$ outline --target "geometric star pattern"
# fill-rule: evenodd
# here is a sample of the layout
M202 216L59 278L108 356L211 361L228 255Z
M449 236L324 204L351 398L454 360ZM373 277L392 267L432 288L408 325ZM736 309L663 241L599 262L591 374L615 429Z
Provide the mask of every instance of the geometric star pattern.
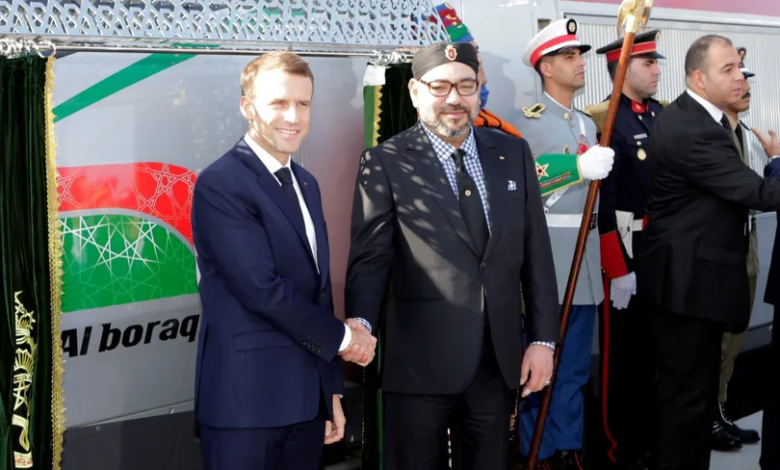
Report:
M144 218L125 215L112 214L63 218L63 312L67 312L197 293L195 261L191 247L163 226Z
M77 167L63 167L58 169L59 179L60 212L93 209L120 208L144 213L168 223L192 243L191 213L192 195L197 174L185 168L160 162L143 162L139 163L99 165Z

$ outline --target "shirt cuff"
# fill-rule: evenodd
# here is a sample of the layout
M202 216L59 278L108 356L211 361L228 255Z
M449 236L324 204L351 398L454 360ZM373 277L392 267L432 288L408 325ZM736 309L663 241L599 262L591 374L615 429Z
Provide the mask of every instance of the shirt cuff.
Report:
M345 330L345 334L338 352L342 352L346 350L351 342L352 336L351 330L347 324L346 323L344 324Z
M540 345L548 347L555 351L556 347L555 343L553 342L548 342L538 341L534 341L536 342L532 342L531 345Z
M353 319L364 325L369 332L370 333L372 333L372 328L369 322L366 320L362 318L361 318L358 317Z

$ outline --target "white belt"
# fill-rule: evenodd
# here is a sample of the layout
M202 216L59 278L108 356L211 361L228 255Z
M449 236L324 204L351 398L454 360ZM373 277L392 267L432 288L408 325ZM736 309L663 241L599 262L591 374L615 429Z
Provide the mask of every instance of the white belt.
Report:
M548 227L565 228L578 228L581 226L583 218L583 214L553 214L547 213L546 218ZM595 229L597 222L597 214L594 214L591 223L591 229Z
M644 220L642 219L634 219L631 224L631 228L632 232L642 231L643 230Z

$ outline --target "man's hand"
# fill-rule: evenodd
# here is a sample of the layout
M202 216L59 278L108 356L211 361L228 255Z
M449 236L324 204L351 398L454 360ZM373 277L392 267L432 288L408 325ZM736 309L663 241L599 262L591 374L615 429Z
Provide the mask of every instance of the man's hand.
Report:
M768 137L756 128L752 128L752 130L757 137L759 141L763 147L768 157L771 158L780 155L780 142L778 142L778 138L776 133L772 130L768 130L770 138Z
M333 421L327 421L325 428L325 437L324 444L326 445L335 443L343 439L346 421L341 404L340 399L338 395L333 395Z
M531 393L538 392L548 385L552 376L553 366L553 349L547 346L541 345L530 345L527 349L522 364L520 385L524 387L522 395L524 398Z
M634 272L632 272L624 276L611 280L610 297L616 310L619 310L627 308L631 297L636 294L636 276Z
M599 145L595 145L578 157L578 164L581 175L584 179L591 180L600 180L606 178L613 166L615 153L613 149L609 147L602 147Z
M368 365L373 360L375 353L376 340L366 328L363 324L353 319L348 319L347 324L352 332L352 336L350 344L344 351L339 354L343 360L356 363L364 367Z

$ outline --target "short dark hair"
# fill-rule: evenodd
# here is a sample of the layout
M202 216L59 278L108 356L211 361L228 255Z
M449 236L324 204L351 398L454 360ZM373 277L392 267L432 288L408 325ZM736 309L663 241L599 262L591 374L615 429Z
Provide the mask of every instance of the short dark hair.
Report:
M607 67L608 73L613 83L616 78L619 61L608 62ZM636 60L645 60L652 59L652 57L642 56L637 56L629 58L629 66ZM653 59L656 60L658 59Z
M724 44L733 46L733 43L727 38L722 36L711 34L698 38L689 48L686 54L685 63L685 73L688 78L697 70L704 71L708 64L710 46L714 43L718 42Z

